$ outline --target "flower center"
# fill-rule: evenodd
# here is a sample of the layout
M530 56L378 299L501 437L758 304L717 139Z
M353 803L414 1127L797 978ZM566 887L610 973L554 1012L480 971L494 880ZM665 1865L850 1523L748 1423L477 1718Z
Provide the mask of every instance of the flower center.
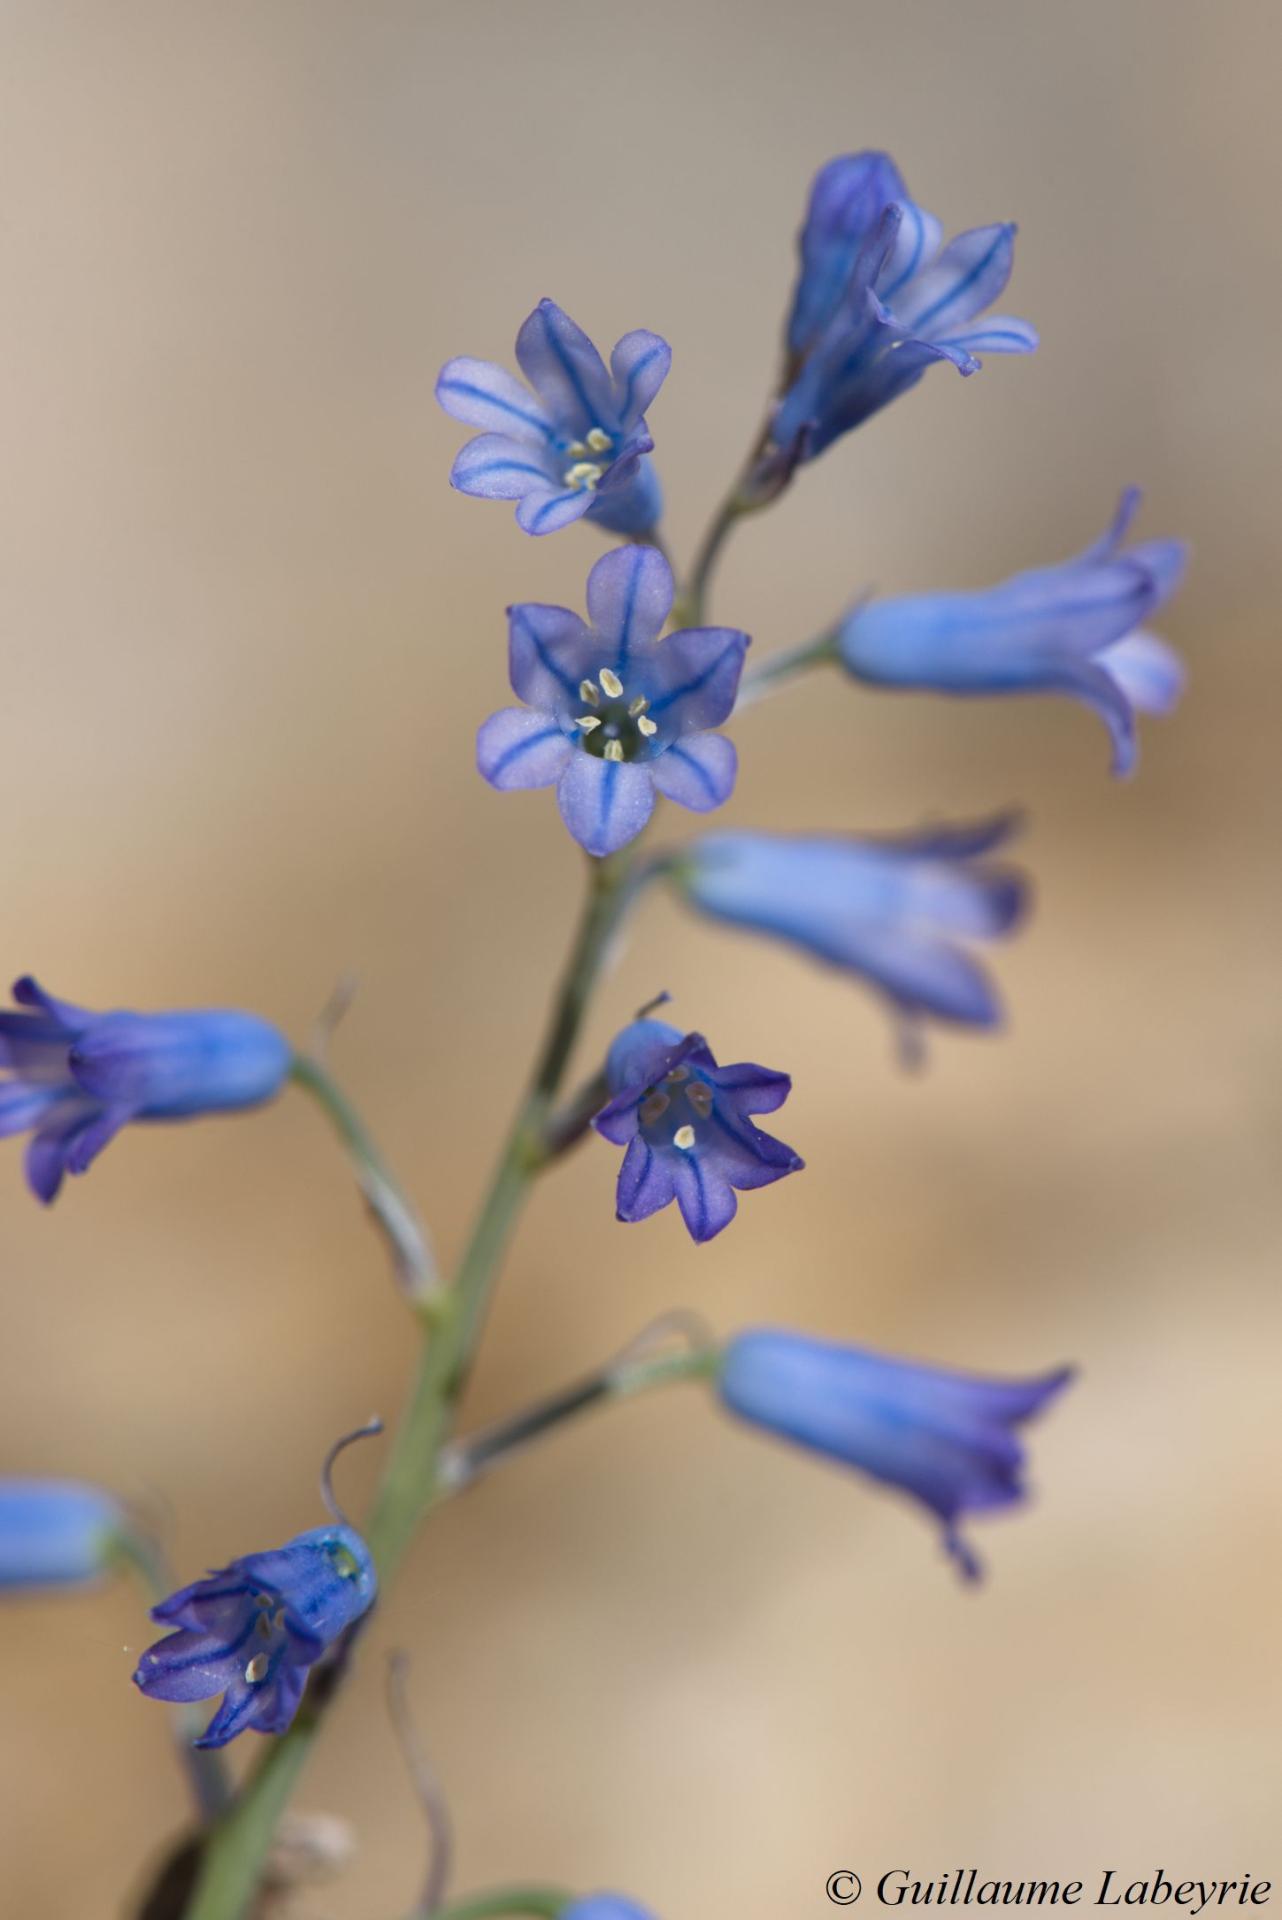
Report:
M648 699L643 694L629 698L621 678L607 666L600 670L596 681L585 679L580 684L579 693L588 710L576 718L575 725L580 730L584 749L595 757L621 762L641 758L658 732L657 724L648 714Z
M673 1069L661 1084L649 1090L639 1107L639 1118L648 1143L654 1146L672 1146L683 1152L692 1152L700 1142L700 1124L710 1120L713 1108L713 1090L709 1084L691 1076L689 1067L683 1064Z
M593 426L583 439L571 442L564 450L569 463L563 474L563 484L571 489L593 491L604 477L609 461L600 459L613 453L614 439L599 426Z

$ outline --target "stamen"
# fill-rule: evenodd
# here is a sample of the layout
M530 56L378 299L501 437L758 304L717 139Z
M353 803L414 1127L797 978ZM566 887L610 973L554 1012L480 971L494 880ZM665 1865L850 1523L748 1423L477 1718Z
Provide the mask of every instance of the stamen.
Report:
M267 1654L261 1653L254 1656L245 1667L245 1680L252 1685L260 1684L267 1675L270 1663Z
M662 1090L656 1089L649 1094L639 1107L639 1118L644 1125L650 1125L659 1120L670 1104L669 1097Z
M690 1077L690 1068L682 1062L672 1069L667 1076L667 1083L676 1084L684 1081Z
M704 1082L694 1082L687 1091L687 1097L691 1106L700 1118L707 1119L711 1113L713 1101L712 1089Z
M594 490L603 477L604 469L596 463L587 461L578 461L563 473L563 483L566 487L578 489Z
M256 1624L258 1635L264 1639L269 1639L273 1631L273 1621L267 1613L260 1613Z
M641 714L645 713L649 705L649 701L644 695L636 697L630 704L628 710L630 716L634 718Z
M623 762L625 756L623 746L616 738L607 742L604 749L604 758L613 762Z
M650 737L658 733L658 725L646 715L642 715L637 718L637 728L644 737Z
M603 668L599 674L600 685L606 694L613 699L617 699L622 695L623 689L622 683L616 674L609 668Z
M590 732L602 724L600 717L590 714L577 717L575 724L585 732Z
M686 1124L676 1130L673 1137L673 1143L679 1150L688 1151L694 1147L696 1138L693 1126Z
M587 445L593 452L600 453L610 451L613 446L613 441L610 435L599 427L592 427L587 436Z
M589 451L589 446L582 441L577 440L569 444L566 450L569 456L576 459L583 459Z
M592 706L598 706L600 698L595 682L585 678L579 685L579 695L586 703Z

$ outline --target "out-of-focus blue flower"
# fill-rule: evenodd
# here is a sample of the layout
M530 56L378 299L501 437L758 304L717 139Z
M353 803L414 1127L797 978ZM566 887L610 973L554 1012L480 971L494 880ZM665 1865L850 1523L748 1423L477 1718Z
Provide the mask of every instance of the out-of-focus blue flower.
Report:
M661 496L648 456L653 445L644 416L668 372L672 352L662 337L641 328L625 335L614 348L608 372L592 342L554 302L544 298L522 325L516 340L516 357L533 393L503 367L465 356L448 361L437 380L436 397L445 412L484 431L461 449L451 473L451 485L469 495L517 501L517 523L530 534L552 533L585 515L614 533L633 537L653 529L661 515Z
M350 1526L331 1524L303 1533L280 1548L243 1557L178 1592L152 1610L152 1619L173 1630L143 1655L132 1678L150 1698L186 1704L223 1694L222 1703L196 1746L221 1747L246 1728L273 1735L284 1732L294 1718L309 1669L342 1632L369 1608L376 1594L376 1578L369 1550Z
M522 603L509 609L510 683L525 707L502 709L485 721L478 733L477 768L492 785L504 791L556 785L559 808L571 835L592 855L605 856L634 838L650 818L656 791L688 808L705 812L721 805L733 788L738 762L733 744L711 731L729 716L736 697L748 635L725 628L688 629L658 638L674 601L672 571L657 549L637 546L615 549L598 560L586 581L590 625L564 607Z
M0 1137L31 1132L25 1170L31 1190L45 1204L54 1200L65 1174L82 1174L124 1125L132 1121L168 1121L255 1106L277 1095L289 1074L293 1056L286 1038L265 1020L239 1011L184 1011L144 1014L121 1011L97 1014L49 995L28 975L15 982L13 996L22 1012L0 1012Z
M576 1900L562 1911L559 1920L655 1920L650 1911L623 1897L615 1894L597 1893Z
M910 1028L925 1016L986 1028L1000 1022L1000 1006L991 982L966 949L969 943L989 940L1012 931L1026 903L1026 883L1016 871L987 858L1007 841L1017 824L1007 815L972 825L929 829L898 837L867 839L720 832L702 836L683 851L672 872L686 897L706 913L732 924L781 938L838 967L858 973L883 992Z
M48 1479L0 1479L0 1590L75 1585L90 1582L103 1572L126 1525L119 1505L110 1495L92 1485Z
M804 1163L789 1147L757 1128L749 1116L772 1112L782 1105L791 1089L790 1077L747 1062L719 1067L701 1034L685 1034L664 1022L643 1018L632 1023L616 1037L607 1059L606 1078L614 1097L592 1123L604 1138L627 1149L617 1183L617 1218L628 1223L643 1220L676 1200L686 1226L695 1242L708 1241L730 1223L737 1210L736 1192L762 1187L802 1168Z
M1112 526L1081 554L1057 566L1019 574L986 591L901 597L862 604L848 616L839 631L840 656L852 675L880 685L963 695L1056 692L1077 698L1101 714L1112 739L1114 773L1129 774L1136 759L1135 711L1169 712L1182 690L1184 675L1179 658L1156 637L1140 630L1141 624L1177 588L1187 551L1178 540L1152 540L1123 553L1120 547L1142 496L1133 488L1122 495Z
M801 267L788 327L790 381L775 416L772 441L794 460L810 458L916 383L932 363L946 359L966 375L978 370L982 353L1027 353L1037 346L1036 332L1023 320L1000 316L981 317L1006 286L1013 259L1014 225L1001 223L967 231L941 248L942 229L935 218L913 202L895 165L886 154L868 152L834 159L817 175L800 241Z
M1068 1368L1025 1381L999 1380L916 1364L782 1330L748 1330L727 1343L719 1382L722 1401L741 1418L907 1491L931 1509L943 1523L945 1545L967 1577L977 1578L981 1567L957 1531L962 1515L1015 1504L1024 1498L1024 1451L1014 1429L1038 1412L1072 1377Z

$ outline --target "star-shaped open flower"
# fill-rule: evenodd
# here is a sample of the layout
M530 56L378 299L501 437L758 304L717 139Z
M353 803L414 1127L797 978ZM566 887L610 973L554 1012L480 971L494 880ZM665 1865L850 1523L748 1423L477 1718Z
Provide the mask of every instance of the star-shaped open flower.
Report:
M445 412L484 431L461 449L451 473L451 485L468 495L517 501L517 522L527 533L546 535L586 515L612 532L635 537L656 526L662 509L658 485L646 456L653 446L644 416L668 372L672 351L660 336L642 328L628 333L614 346L608 371L591 339L552 301L544 298L521 326L516 342L516 357L533 393L502 366L467 356L449 360L438 377L436 396Z
M775 1182L805 1164L792 1149L755 1126L750 1116L772 1112L782 1105L792 1088L789 1076L747 1062L719 1067L701 1034L684 1034L665 1022L639 1018L617 1036L609 1054L605 1077L615 1096L592 1123L603 1138L627 1149L618 1178L617 1216L626 1223L640 1222L676 1200L687 1228L695 1242L708 1241L728 1225L737 1211L736 1189L744 1192Z
M567 608L527 603L509 608L510 683L525 707L502 709L483 722L477 742L477 767L490 784L503 791L556 786L559 809L572 836L593 856L607 856L635 837L649 820L657 792L696 812L713 810L729 798L738 760L732 743L713 731L733 711L749 636L724 628L687 629L659 638L673 603L672 571L657 549L633 546L614 550L597 561L586 582L590 625Z

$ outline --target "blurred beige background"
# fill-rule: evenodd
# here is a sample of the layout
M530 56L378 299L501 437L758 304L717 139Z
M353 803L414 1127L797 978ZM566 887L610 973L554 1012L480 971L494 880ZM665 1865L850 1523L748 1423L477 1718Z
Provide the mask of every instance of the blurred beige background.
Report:
M613 1154L589 1148L538 1194L504 1281L467 1412L487 1419L592 1362L658 1310L688 1300L727 1327L762 1316L981 1369L1081 1362L1083 1383L1034 1436L1035 1508L974 1531L992 1576L980 1595L959 1590L916 1511L726 1425L695 1391L627 1409L553 1442L432 1523L314 1762L301 1803L350 1815L361 1839L352 1873L300 1907L315 1920L376 1920L408 1905L423 1839L381 1705L379 1648L411 1648L415 1705L454 1800L462 1886L515 1875L628 1888L666 1920L823 1916L832 1869L1282 1876L1278 1837L1279 1422L1277 852L1279 301L1276 8L1157 0L574 4L8 4L0 14L5 751L0 763L4 962L88 1003L252 1005L300 1035L344 968L363 980L336 1059L452 1257L525 1062L579 880L549 797L499 798L472 774L473 727L504 696L504 603L577 597L599 540L580 530L538 543L445 485L461 431L433 408L436 367L458 350L506 359L520 317L551 292L602 342L643 323L674 341L675 370L654 412L675 547L685 555L755 423L792 268L792 238L811 171L833 152L886 144L948 228L1015 216L1023 228L1008 306L1043 329L1043 351L963 383L943 372L831 454L731 552L715 606L769 650L810 632L867 581L888 590L978 584L1064 556L1098 532L1126 480L1150 489L1141 530L1189 535L1197 563L1164 627L1192 664L1185 710L1145 729L1139 780L1110 785L1102 729L1070 706L793 694L743 717L736 824L880 828L1025 801L1038 915L998 963L1013 1022L999 1041L940 1037L924 1080L901 1079L872 998L788 955L649 907L593 1021L595 1041L659 986L726 1051L793 1070L785 1136L807 1155L805 1177L746 1201L739 1228L699 1251L671 1215L633 1232L612 1224ZM166 1503L182 1577L315 1523L315 1466L333 1433L398 1402L412 1358L404 1317L320 1119L296 1096L245 1122L127 1136L45 1216L25 1195L16 1146L0 1155L2 1468L91 1476ZM148 1624L124 1588L3 1613L0 1836L5 1912L37 1920L117 1914L184 1811L163 1717L127 1684ZM377 1471L374 1448L343 1469L354 1502Z

